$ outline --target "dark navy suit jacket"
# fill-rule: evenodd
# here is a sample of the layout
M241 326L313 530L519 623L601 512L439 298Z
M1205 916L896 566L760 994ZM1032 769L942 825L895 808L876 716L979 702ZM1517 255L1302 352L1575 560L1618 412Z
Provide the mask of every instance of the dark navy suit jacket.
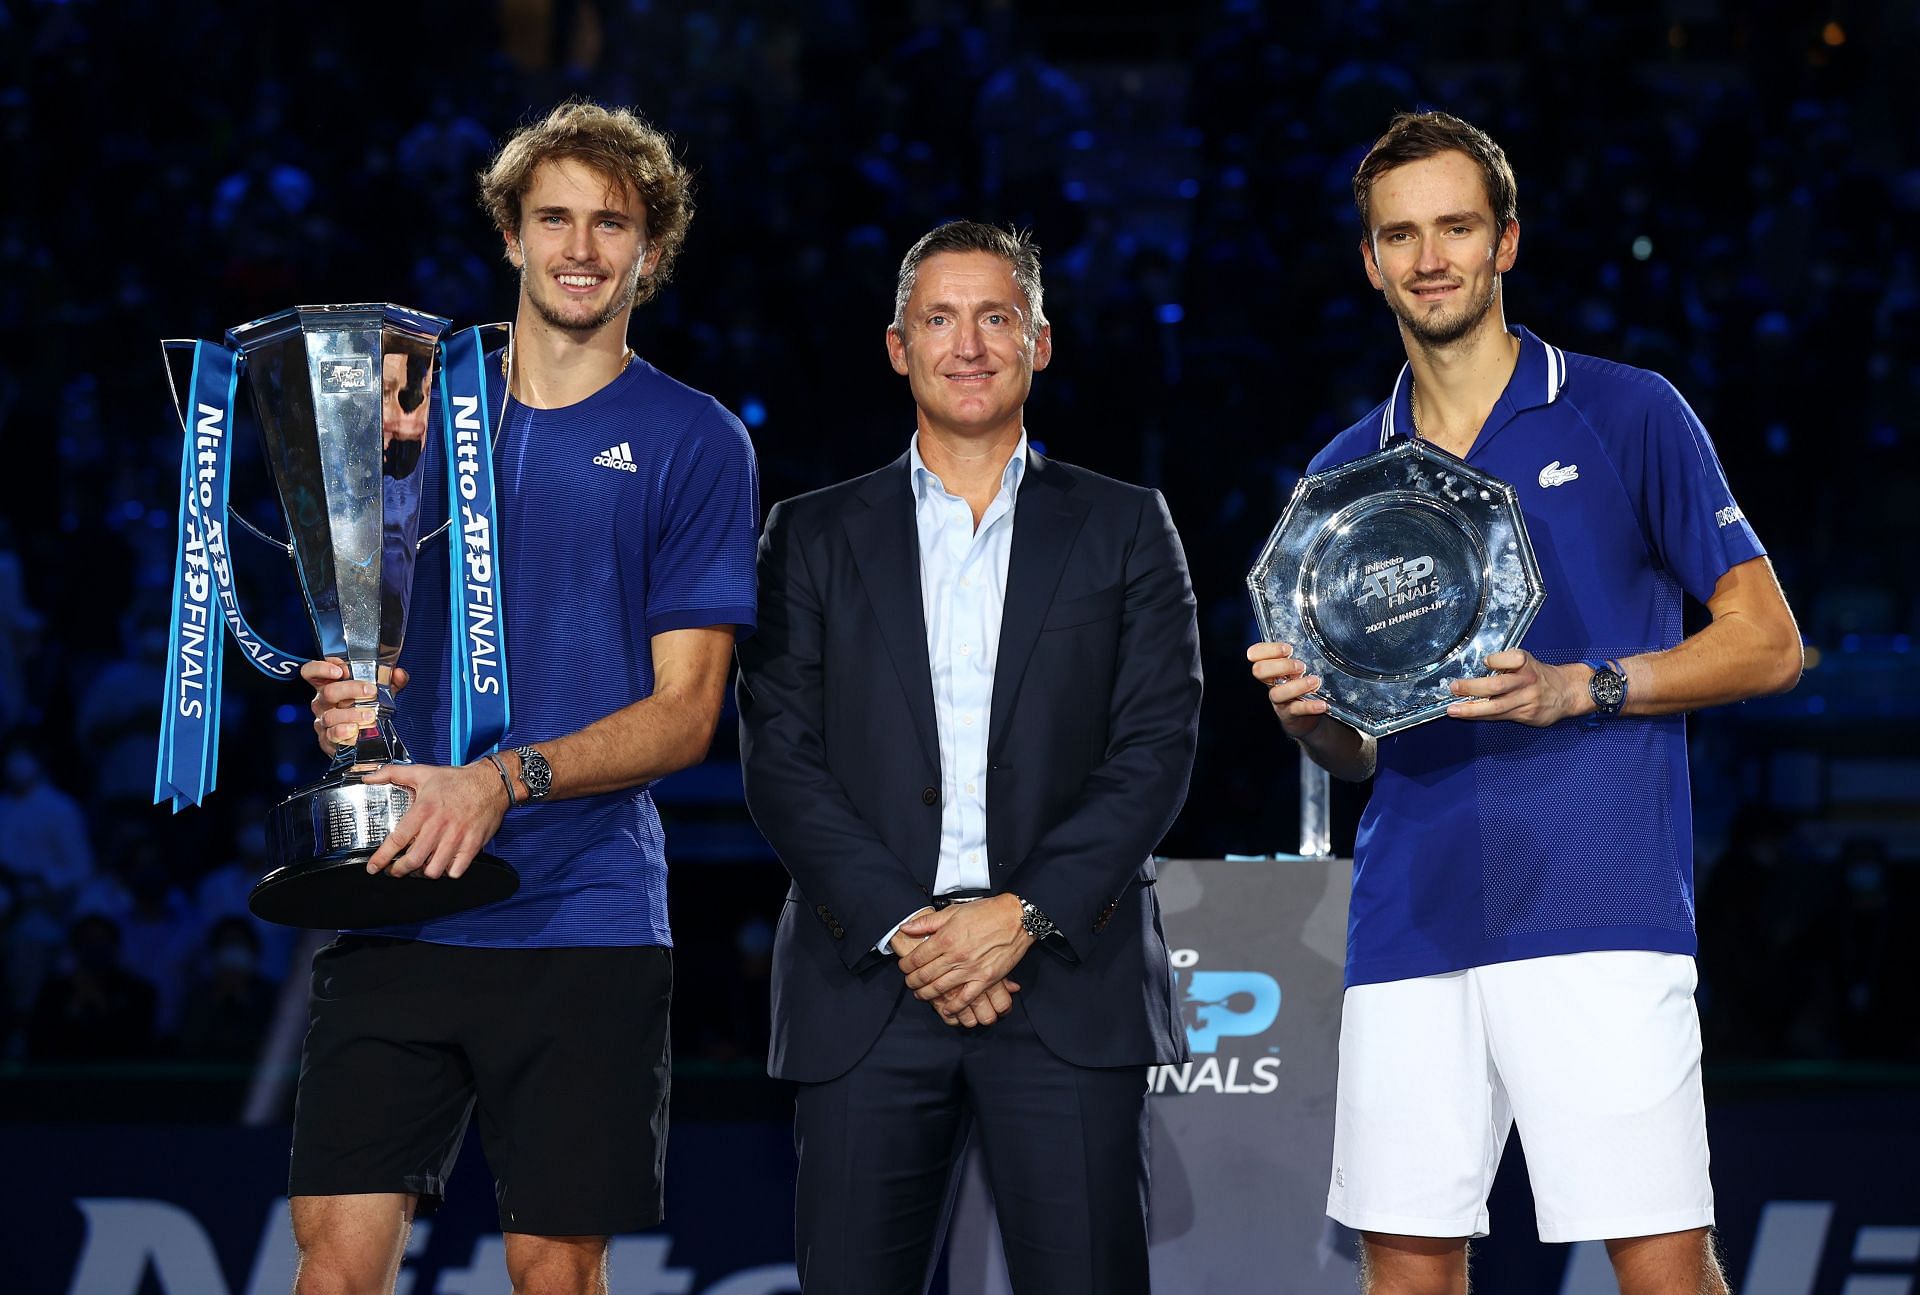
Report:
M1018 893L1056 921L1060 933L1032 949L1012 975L1035 1032L1058 1057L1082 1067L1169 1063L1188 1057L1154 891L1153 850L1174 820L1186 793L1196 743L1201 677L1194 597L1179 540L1160 495L1032 454L1017 499L988 737L987 830L993 890ZM770 513L759 551L759 628L740 648L738 695L747 805L794 879L774 940L771 1074L816 1083L844 1074L872 1045L905 988L897 963L874 946L897 923L928 903L935 881L941 824L940 762L919 576L919 548L906 455L878 472L780 503Z

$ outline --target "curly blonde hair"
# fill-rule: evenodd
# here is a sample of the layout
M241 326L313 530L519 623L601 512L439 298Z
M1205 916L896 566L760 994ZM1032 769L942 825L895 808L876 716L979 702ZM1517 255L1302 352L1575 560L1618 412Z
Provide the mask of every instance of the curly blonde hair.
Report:
M522 215L522 201L540 164L563 159L579 161L615 185L631 184L644 205L648 241L660 251L654 271L640 283L636 301L649 301L664 283L685 240L694 211L691 171L674 155L671 139L633 111L576 99L558 105L542 120L514 132L479 178L481 203L500 232L518 237Z

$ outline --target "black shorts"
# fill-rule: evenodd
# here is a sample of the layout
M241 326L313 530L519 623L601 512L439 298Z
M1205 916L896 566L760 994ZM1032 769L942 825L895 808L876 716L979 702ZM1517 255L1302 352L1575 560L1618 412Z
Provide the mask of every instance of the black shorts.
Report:
M416 1195L423 1215L439 1205L470 1117L476 1113L487 1161L494 1175L501 1230L540 1235L602 1235L634 1231L660 1222L670 1075L668 1019L672 979L671 952L662 947L475 948L345 934L316 954L296 1106L289 1192L292 1196L398 1192Z

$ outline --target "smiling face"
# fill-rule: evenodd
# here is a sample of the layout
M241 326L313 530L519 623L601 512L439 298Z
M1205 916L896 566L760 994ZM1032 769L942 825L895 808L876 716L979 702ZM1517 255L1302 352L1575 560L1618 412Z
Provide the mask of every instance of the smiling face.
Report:
M1027 302L1006 259L987 251L937 253L920 264L898 327L888 328L887 345L894 371L908 377L923 429L969 439L1017 431L1034 372L1046 367L1051 355L1051 327L1030 330Z
M1505 329L1499 310L1500 275L1512 268L1517 255L1518 221L1497 230L1485 184L1477 164L1463 152L1448 151L1383 172L1374 182L1370 198L1370 236L1360 244L1367 276L1414 340L1434 348L1450 346L1486 328Z
M551 327L570 332L592 332L617 321L622 336L642 278L653 270L660 249L648 243L645 208L630 185L611 185L606 177L577 160L564 158L540 163L522 200L520 230L504 235L509 258L520 271L523 300Z

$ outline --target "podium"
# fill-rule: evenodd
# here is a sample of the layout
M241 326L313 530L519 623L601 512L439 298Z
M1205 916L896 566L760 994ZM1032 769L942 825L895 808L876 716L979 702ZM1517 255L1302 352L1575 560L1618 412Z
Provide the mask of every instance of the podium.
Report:
M1332 1144L1336 1072L1351 861L1326 857L1281 856L1259 859L1194 859L1161 861L1157 889L1193 1061L1153 1069L1149 1102L1152 1187L1150 1250L1155 1295L1216 1295L1220 1292L1261 1292L1265 1295L1351 1295L1356 1286L1355 1237L1324 1216ZM970 1150L949 1236L948 1284L951 1295L1011 1295L984 1173L977 1148Z

